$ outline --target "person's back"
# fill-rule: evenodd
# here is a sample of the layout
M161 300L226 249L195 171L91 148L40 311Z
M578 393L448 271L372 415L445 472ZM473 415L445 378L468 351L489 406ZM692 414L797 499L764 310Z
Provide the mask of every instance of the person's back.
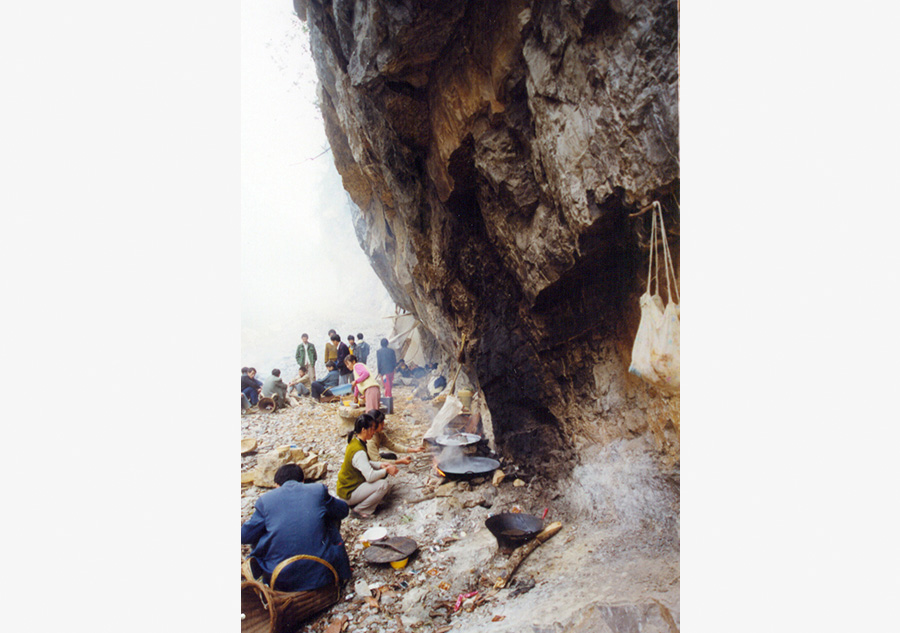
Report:
M349 562L337 527L341 519L347 516L349 510L346 503L330 495L323 484L307 484L292 480L284 482L280 487L264 494L257 500L255 514L241 528L241 542L255 544L251 554L258 562L268 580L277 565L288 558L303 554L322 558L335 566L342 580L350 577ZM279 573L276 589L283 591L300 591L317 588L332 583L333 576L326 567L313 561L302 560L292 564Z
M377 350L376 357L377 359L378 373L384 375L394 372L397 363L396 360L396 355L393 349L389 347L383 346Z
M286 395L286 386L280 376L280 370L276 375L273 370L273 374L268 377L264 382L262 389L263 395L267 397L270 397L277 394L284 398Z

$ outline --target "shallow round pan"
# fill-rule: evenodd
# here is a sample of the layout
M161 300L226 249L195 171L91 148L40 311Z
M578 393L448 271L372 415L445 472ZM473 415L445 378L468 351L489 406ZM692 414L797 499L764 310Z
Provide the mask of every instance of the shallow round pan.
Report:
M435 439L436 443L443 446L465 446L477 443L482 439L480 435L469 433L453 433L439 436Z
M466 475L472 476L477 475L485 475L492 472L497 469L500 465L499 461L491 458L472 456L462 456L451 459L440 461L437 466L440 471L447 475L455 475L459 476Z

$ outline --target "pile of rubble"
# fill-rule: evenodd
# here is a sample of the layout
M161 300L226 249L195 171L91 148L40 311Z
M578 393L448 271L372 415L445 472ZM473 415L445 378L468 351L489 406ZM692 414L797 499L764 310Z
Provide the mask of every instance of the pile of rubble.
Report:
M632 554L623 556L612 531L570 515L555 483L529 477L508 463L491 475L456 481L439 476L431 452L411 454L412 463L400 466L392 491L371 519L347 518L341 527L354 575L345 588L342 601L304 624L304 633L346 630L363 633L386 633L396 631L521 631L542 623L566 622L566 630L593 631L601 620L638 623L645 632L674 630L667 623L678 618L678 549L660 561L649 560L639 545L631 544ZM257 448L242 455L242 522L251 517L256 499L270 487L273 471L288 460L301 464L308 478L322 481L333 494L346 443L338 410L340 405L315 403L306 398L297 406L275 412L242 415L242 437ZM525 560L504 589L497 582L509 573L512 558L500 552L494 536L484 527L488 517L499 512L525 512L563 523L563 529ZM430 402L412 397L412 388L395 388L394 413L387 416L387 431L399 444L418 446L436 411ZM360 535L373 526L385 527L389 535L413 538L419 548L403 569L365 563ZM595 619L586 619L584 606L596 603L598 597L623 603L632 611L619 612L623 606L604 603L616 613L594 609ZM241 546L242 558L249 553L249 546ZM604 591L593 585L605 580Z

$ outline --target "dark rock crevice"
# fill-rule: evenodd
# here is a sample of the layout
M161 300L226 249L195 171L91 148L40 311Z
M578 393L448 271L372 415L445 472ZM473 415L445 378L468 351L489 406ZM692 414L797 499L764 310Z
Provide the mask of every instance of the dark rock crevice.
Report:
M310 0L306 9L321 91L322 112L339 173L356 206L352 216L361 245L396 303L417 315L448 359L456 354L463 332L471 342L465 371L489 404L497 449L524 464L562 474L579 459L583 447L645 433L652 435L661 453L677 459L677 400L659 393L626 372L639 317L638 298L645 288L650 214L634 215L653 200L662 201L672 253L678 267L678 227L677 2L670 0L498 0L488 3L470 2Z

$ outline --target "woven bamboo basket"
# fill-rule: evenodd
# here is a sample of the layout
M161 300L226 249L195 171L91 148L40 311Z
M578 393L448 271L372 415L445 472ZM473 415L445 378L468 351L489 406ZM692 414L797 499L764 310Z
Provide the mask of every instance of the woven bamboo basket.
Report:
M298 555L281 562L273 571L270 585L264 584L261 579L254 577L250 570L249 558L241 567L245 580L241 583L242 633L295 633L304 621L340 600L340 586L337 572L328 562L314 556ZM305 559L315 561L327 567L332 573L334 583L317 589L298 592L283 592L272 589L275 585L279 574L286 566L296 561Z

